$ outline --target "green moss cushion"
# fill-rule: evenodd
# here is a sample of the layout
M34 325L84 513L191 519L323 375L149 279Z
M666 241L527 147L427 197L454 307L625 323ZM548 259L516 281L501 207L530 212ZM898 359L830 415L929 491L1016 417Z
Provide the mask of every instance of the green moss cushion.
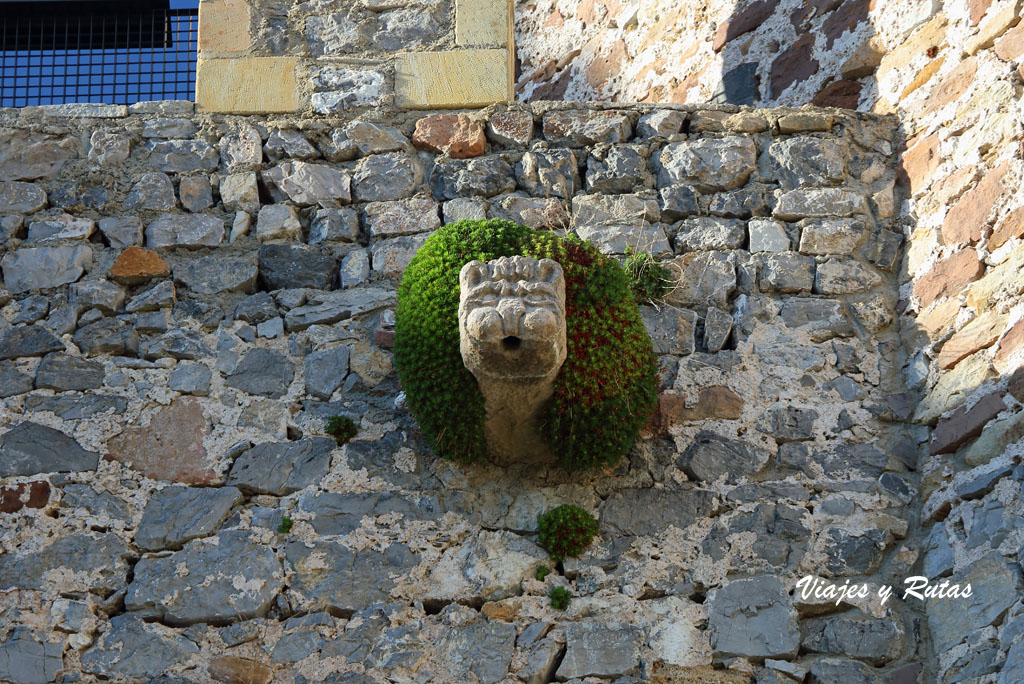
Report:
M544 412L541 431L561 465L569 470L616 463L630 448L653 409L657 391L656 366L651 341L643 325L625 274L616 261L603 255L591 244L500 220L463 221L442 227L427 240L406 269L398 293L394 348L395 360L409 407L438 454L464 461L477 461L486 458L484 401L473 375L464 366L460 352L458 323L459 273L463 265L474 259L486 262L499 257L519 255L556 260L563 268L566 286L567 358L555 383L554 394Z

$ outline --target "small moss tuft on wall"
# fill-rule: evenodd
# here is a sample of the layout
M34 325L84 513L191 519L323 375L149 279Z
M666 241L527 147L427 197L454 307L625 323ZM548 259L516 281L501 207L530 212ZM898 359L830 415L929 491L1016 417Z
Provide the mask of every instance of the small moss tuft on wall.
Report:
M592 244L500 220L463 221L442 227L428 239L407 267L399 288L394 347L395 360L410 409L439 455L470 463L486 458L484 400L471 373L464 367L458 343L459 270L469 261L519 255L554 259L563 267L566 285L567 358L555 383L554 395L543 415L541 430L559 464L570 470L614 464L628 451L653 409L657 391L656 364L650 339L643 325L626 274L614 259L604 256Z

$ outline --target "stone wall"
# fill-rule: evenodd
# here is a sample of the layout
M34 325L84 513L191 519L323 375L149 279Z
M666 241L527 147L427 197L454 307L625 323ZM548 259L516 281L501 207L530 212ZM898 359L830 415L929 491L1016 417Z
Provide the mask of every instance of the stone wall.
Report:
M332 2L321 0L293 3L270 0L203 0L200 4L197 103L201 110L244 114L286 112L333 114L391 104L406 108L478 107L512 99L511 1L461 0L426 0L411 2Z
M697 103L712 102L766 106L808 104L857 108L859 103L873 104L877 89L874 76L880 57L900 43L918 23L927 19L938 3L870 3L864 0L800 0L709 3L671 0L529 0L516 3L516 50L521 63L516 90L519 98Z
M928 459L922 471L922 519L931 527L924 560L930 572L958 581L982 577L1008 595L1020 596L1024 532L1021 497L1024 469L1020 468L1022 411L1024 312L1020 272L1024 259L1024 231L1022 63L1024 40L1020 2L980 2L942 7L879 64L878 87L886 107L898 109L908 141L902 164L914 226L901 283L903 345L909 350L907 384L920 398L913 416L918 423L933 426ZM986 674L994 681L1010 682L1024 679L1024 605L996 605L967 619L938 604L928 615L943 682Z
M0 111L0 270L0 498L0 680L91 682L100 676L131 681L492 682L603 681L842 682L910 681L929 664L922 604L912 600L804 600L793 587L803 575L898 585L921 558L915 503L918 459L928 431L912 425L896 306L904 231L894 187L897 133L893 119L829 110L521 105L439 115L395 111L357 120L196 114L190 103L165 102L124 108L60 107ZM413 253L441 223L487 215L577 234L620 256L630 247L651 252L676 275L666 302L643 310L662 368L659 411L628 458L611 472L571 475L556 469L466 467L433 458L405 407L390 353L397 278ZM539 582L534 571L548 561L535 539L536 515L560 503L581 504L601 520L597 546ZM991 618L1017 597L996 580L976 587L978 609ZM339 448L323 431L331 415L349 415L360 427L355 440ZM552 585L567 585L575 598L565 613L551 608L545 594Z
M910 230L905 262L899 267L901 343L907 354L908 415L932 434L919 506L928 532L922 573L955 581L990 575L1007 597L1020 592L1022 550L1021 481L1024 313L1020 269L1024 261L1024 129L1024 26L1020 1L889 3L750 2L735 6L692 3L539 2L517 6L517 44L523 66L517 89L521 99L545 98L754 103L798 105L811 102L898 115L905 146L900 153L902 202L894 210ZM956 605L935 603L929 618L938 655L938 682L980 676L1002 683L1024 679L1023 605L1003 603L968 620Z

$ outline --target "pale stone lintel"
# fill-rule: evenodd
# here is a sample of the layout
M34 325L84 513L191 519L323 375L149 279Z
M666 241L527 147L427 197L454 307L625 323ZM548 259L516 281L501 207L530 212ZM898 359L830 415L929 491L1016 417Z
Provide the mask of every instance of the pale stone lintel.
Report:
M294 57L263 57L254 58L200 59L197 68L196 103L198 110L214 112L244 114L295 112L301 108L296 73L300 61Z
M507 47L509 39L509 30L511 14L511 3L492 0L456 0L455 7L456 24L455 33L456 45L460 47Z
M239 53L248 50L251 41L250 36L251 11L247 0L200 0L199 11L198 43L200 53Z
M480 107L511 100L512 86L508 65L508 51L504 49L481 49L434 52L406 53L398 55L395 62L396 80L396 106L413 109Z

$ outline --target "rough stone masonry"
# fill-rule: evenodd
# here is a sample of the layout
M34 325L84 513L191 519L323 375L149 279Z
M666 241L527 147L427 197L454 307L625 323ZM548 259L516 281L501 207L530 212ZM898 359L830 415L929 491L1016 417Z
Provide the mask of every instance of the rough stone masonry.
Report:
M3 288L0 292L0 678L16 681L253 682L858 682L909 681L930 662L923 605L898 600L806 601L792 590L802 576L896 585L924 560L936 577L951 563L952 550L921 538L915 505L918 458L929 432L912 424L895 311L904 226L893 218L894 121L836 110L636 107L549 103L437 114L378 111L352 120L195 114L190 103L163 102L130 107L73 106L0 111L0 212ZM662 365L659 411L626 461L612 472L570 475L552 468L462 467L433 457L405 408L389 351L397 280L412 254L443 221L497 216L580 236L621 257L628 247L652 253L673 272L677 284L662 304L642 310ZM536 542L536 515L562 502L584 506L600 519L597 545L539 582L534 570L550 562ZM977 593L971 608L944 617L950 629L932 632L938 651L951 647L960 631L1018 611L1015 573L988 556L971 566ZM342 448L324 434L324 419L337 413L354 418L360 434ZM977 532L979 554L1017 503L1002 483L990 533ZM551 585L566 585L574 597L566 612L555 611L545 597ZM1001 469L956 490L964 498L983 496Z

